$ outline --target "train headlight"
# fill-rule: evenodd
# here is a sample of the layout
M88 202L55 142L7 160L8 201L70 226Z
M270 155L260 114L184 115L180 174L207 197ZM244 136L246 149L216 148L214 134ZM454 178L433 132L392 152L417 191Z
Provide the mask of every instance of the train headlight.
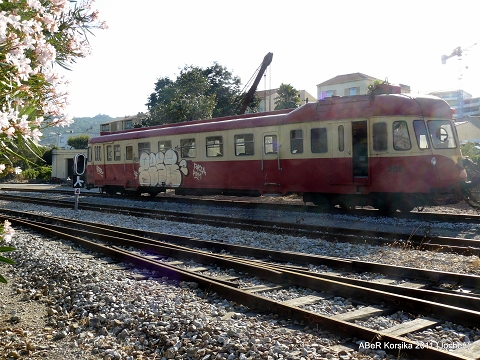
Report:
M432 157L431 162L432 165L435 166L436 166L436 158L434 157Z

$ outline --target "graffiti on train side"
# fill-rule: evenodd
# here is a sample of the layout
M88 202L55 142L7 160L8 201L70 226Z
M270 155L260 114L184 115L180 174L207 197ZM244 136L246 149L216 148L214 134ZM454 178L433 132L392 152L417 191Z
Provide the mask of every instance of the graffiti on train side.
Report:
M187 160L182 160L178 162L178 155L174 150L170 149L164 152L152 153L143 152L140 157L139 162L139 169L138 173L139 183L142 186L162 186L177 187L182 184L182 174L186 176L188 175Z
M206 171L204 167L198 164L194 163L193 168L193 177L197 180L201 180L203 175L207 176L206 175Z
M104 173L102 168L100 166L96 165L96 170L97 174L98 174L103 177Z

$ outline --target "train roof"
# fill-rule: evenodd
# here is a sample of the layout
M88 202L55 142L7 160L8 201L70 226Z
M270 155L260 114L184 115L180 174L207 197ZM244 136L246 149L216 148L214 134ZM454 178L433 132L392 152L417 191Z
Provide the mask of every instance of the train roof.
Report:
M434 117L451 119L453 112L447 102L435 96L423 95L414 96L403 94L383 94L379 95L359 95L355 96L326 98L315 103L308 103L296 109L267 113L251 114L221 118L178 123L138 129L105 135L90 139L90 144L122 140L147 138L157 136L163 136L201 132L225 131L231 129L245 129L257 127L278 125L282 124L321 121L329 121L364 118L379 116L414 116L430 118Z

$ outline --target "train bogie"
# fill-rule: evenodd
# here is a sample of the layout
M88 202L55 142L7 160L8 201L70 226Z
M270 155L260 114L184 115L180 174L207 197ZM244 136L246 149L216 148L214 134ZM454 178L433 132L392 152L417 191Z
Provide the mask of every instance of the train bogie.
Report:
M153 196L167 189L174 189L177 194L214 194L255 196L297 193L303 195L304 201L327 207L338 205L347 208L370 205L389 212L399 209L407 212L414 207L459 202L459 189L466 176L462 163L458 139L448 104L439 98L429 97L414 98L398 94L372 96L358 96L321 100L317 103L306 104L296 110L207 120L119 132L91 139L88 153L87 180L90 186L99 187L110 193L148 193Z

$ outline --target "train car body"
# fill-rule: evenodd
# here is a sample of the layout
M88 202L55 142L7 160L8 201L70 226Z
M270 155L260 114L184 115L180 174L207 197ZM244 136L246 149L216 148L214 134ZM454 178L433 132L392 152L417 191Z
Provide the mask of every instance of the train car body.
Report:
M142 192L154 195L167 189L175 189L177 194L284 195L292 193L302 194L305 202L312 202L317 205L350 207L370 205L386 211L409 210L416 206L434 205L459 202L460 198L460 186L466 179L458 138L452 118L452 110L444 100L431 96L409 96L400 94L396 87L389 87L386 94L328 98L304 105L294 110L247 115L182 123L125 131L97 137L90 140L88 149L87 186L100 188L108 193Z

